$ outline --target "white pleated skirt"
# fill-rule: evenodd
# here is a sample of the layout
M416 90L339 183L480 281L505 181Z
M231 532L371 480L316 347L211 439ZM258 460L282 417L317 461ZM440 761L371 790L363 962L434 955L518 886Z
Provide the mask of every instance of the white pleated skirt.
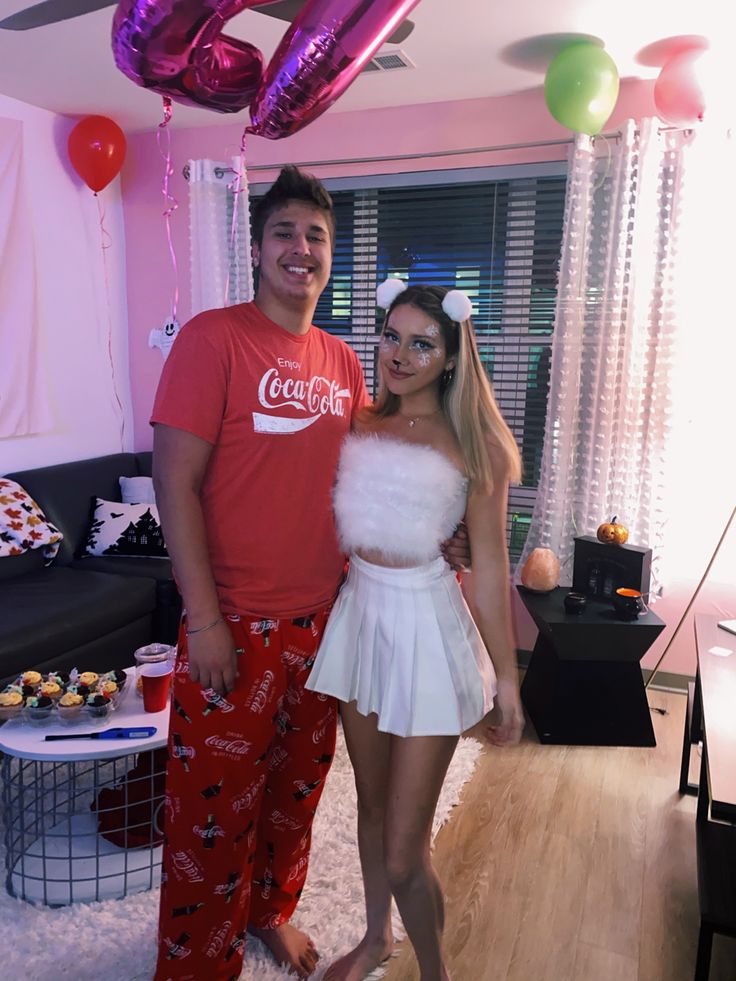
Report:
M355 702L361 715L377 713L379 730L401 736L458 735L477 723L492 707L496 689L496 679L491 660L461 592L456 577L442 556L424 565L399 569L375 565L353 555L350 560L349 573L333 608L306 687L346 702Z

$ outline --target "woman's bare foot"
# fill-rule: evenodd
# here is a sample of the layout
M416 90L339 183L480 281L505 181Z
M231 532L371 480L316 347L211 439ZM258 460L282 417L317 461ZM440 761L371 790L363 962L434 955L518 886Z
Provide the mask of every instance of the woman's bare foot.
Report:
M357 947L330 965L324 976L324 981L362 981L366 976L391 955L394 946L392 938L371 939L364 937Z
M319 959L319 955L311 939L308 935L288 923L284 923L277 927L268 929L264 928L259 928L249 925L248 930L251 934L259 939L267 946L277 963L281 966L287 966L291 972L300 978L308 978L315 970Z

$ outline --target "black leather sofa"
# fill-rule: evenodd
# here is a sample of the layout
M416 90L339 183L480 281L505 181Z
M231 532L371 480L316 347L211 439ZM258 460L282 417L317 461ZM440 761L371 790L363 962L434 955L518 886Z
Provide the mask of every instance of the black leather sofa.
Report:
M42 671L72 669L104 671L132 664L134 649L154 641L175 643L181 607L180 598L172 577L170 559L119 556L77 557L90 525L91 499L95 496L111 501L121 500L118 478L151 474L151 453L124 453L8 474L35 499L47 517L65 536L54 562L47 566L40 548L0 559L0 685L12 680L22 670L33 668Z

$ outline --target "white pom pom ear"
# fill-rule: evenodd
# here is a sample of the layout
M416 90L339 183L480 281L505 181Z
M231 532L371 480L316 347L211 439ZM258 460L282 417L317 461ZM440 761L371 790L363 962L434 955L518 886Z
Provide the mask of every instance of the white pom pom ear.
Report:
M468 296L463 292L459 290L451 290L445 296L442 302L442 308L446 315L452 320L460 323L468 319L472 316L472 304Z
M376 301L378 306L385 310L388 310L396 298L407 289L407 284L401 280L396 278L389 278L379 285L376 291Z

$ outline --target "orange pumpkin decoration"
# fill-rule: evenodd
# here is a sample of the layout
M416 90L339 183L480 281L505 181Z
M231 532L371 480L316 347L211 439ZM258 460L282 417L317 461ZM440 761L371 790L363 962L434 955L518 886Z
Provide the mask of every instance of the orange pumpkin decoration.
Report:
M612 521L601 524L597 530L597 539L602 543L622 545L628 540L628 529L617 521L617 517L615 516L610 520Z

